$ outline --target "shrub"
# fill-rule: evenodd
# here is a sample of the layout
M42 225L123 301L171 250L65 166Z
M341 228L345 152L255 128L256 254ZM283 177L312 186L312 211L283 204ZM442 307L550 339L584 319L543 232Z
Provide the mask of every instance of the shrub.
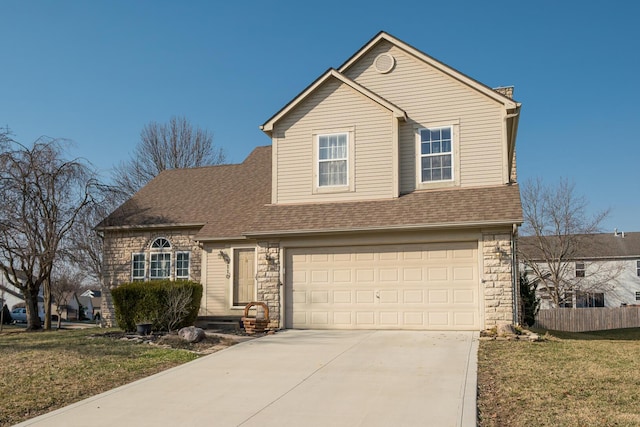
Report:
M9 324L12 322L12 318L9 310L6 304L2 307L3 314L2 312L3 323L5 324Z
M123 284L111 291L118 326L125 331L136 331L136 324L146 322L152 323L152 330L166 331L194 324L198 314L203 291L202 284L190 281L157 280L148 282L135 282Z
M521 310L521 323L527 326L533 326L535 322L535 318L540 308L540 300L536 295L537 284L533 283L530 283L526 274L527 273L520 274L520 294L521 304L520 303Z

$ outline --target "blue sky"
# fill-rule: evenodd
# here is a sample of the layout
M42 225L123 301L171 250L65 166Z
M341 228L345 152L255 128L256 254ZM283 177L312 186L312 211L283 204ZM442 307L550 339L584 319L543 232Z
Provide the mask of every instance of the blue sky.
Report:
M254 147L271 143L258 127L328 68L339 66L381 29L489 86L515 85L515 98L523 104L518 139L518 171L520 181L539 176L551 183L563 176L576 182L577 191L587 197L593 210L611 208L611 215L603 225L608 230L640 231L640 139L637 128L640 123L640 80L637 75L640 68L640 3L625 1L446 1L283 1L133 1L129 0L57 1L0 0L0 126L8 126L18 141L28 144L41 135L73 140L72 154L89 159L108 180L111 167L129 158L143 126L151 121L165 122L173 115L186 116L192 123L212 131L216 145L224 147L231 162L241 162Z

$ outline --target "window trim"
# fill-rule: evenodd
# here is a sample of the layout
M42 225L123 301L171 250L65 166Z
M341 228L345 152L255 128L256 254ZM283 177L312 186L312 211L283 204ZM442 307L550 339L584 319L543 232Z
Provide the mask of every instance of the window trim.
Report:
M175 279L189 279L191 270L191 252L189 251L176 251L175 254ZM178 265L179 263L178 256L185 254L188 256L186 269L187 271L186 275L179 275L178 272L179 267Z
M152 251L149 256L149 280L164 280L171 279L172 265L172 259L171 252L161 251ZM164 256L168 256L169 265L167 269L166 268L167 274L166 276L153 276L154 270L152 266L154 261L153 260L153 256L160 256L160 255ZM160 261L164 262L165 260Z
M574 263L575 271L575 277L578 278L584 278L586 275L586 266L585 262L580 262L578 261Z
M318 194L329 193L354 192L355 172L355 127L343 127L341 128L336 128L317 130L312 131L312 145L313 173L312 194ZM342 135L346 135L347 149L347 156L346 160L347 166L347 183L343 185L320 186L319 166L321 161L319 153L320 147L320 137L338 135Z
M142 252L136 252L131 254L131 281L142 281L146 280L146 253ZM135 256L142 256L142 276L136 276L135 274L136 270L135 265Z
M460 119L449 120L427 123L421 123L414 126L415 140L415 175L416 189L429 189L460 186L460 170L459 135ZM422 160L423 156L421 150L421 131L432 129L441 129L443 128L450 128L451 132L451 162L452 176L450 180L428 181L422 181Z
M636 263L637 277L640 277L640 260L637 260Z

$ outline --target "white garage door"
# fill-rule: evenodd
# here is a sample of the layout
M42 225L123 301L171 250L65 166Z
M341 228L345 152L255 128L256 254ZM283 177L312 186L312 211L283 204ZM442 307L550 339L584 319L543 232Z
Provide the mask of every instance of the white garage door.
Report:
M313 329L422 329L445 330L480 330L480 314L477 242L391 246L377 246L288 249L285 288L286 326L290 328Z

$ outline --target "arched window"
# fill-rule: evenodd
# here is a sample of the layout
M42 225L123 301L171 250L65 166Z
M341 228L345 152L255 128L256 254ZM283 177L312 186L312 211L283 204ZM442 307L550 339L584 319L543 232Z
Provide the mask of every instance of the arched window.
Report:
M156 239L152 242L151 248L153 249L157 249L161 250L164 249L168 249L172 248L170 242L165 238L161 237Z
M170 277L171 267L171 252L164 252L162 250L171 249L171 243L165 238L160 237L155 239L152 243L151 246L152 251L159 251L157 252L151 252L150 257L150 279L167 279Z

